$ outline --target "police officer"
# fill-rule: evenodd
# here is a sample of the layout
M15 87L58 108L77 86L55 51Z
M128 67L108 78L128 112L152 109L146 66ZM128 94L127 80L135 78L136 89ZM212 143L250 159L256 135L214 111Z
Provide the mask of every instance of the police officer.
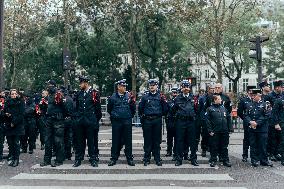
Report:
M21 141L22 153L27 153L27 148L29 145L29 154L33 154L33 151L35 147L36 139L37 136L36 119L35 115L36 116L34 99L32 98L31 94L25 94L25 108L24 121L25 135L21 136Z
M143 95L138 108L140 118L143 123L142 125L144 141L144 159L143 157L144 166L150 164L151 155L151 151L153 153L155 162L157 166L162 166L162 162L160 156L160 147L162 127L162 116L167 114L167 102L163 94L160 93L158 89L158 80L154 79L150 79L148 82L149 86L149 93Z
M166 118L166 122L167 138L167 152L166 157L172 156L173 153L171 152L174 152L174 156L176 156L176 146L175 133L174 120L174 116L169 112ZM171 90L171 96L172 96L171 100L168 101L168 109L170 109L174 104L174 100L178 94L178 88L174 88L174 86ZM175 139L175 143L174 141Z
M107 110L110 115L112 126L112 141L111 156L111 160L107 166L111 166L115 165L119 157L121 149L124 143L126 149L124 150L128 165L135 166L133 161L132 148L132 118L134 117L136 109L135 98L132 94L126 91L127 84L125 79L115 82L117 91L108 99Z
M252 97L253 101L248 105L247 110L245 117L247 123L249 123L249 130L250 148L251 162L252 166L256 167L258 166L258 162L260 161L260 165L265 166L273 166L273 164L268 161L267 152L267 144L268 130L267 117L268 119L266 103L261 100L261 90L259 89L252 89Z
M271 161L280 161L281 159L281 157L278 151L281 138L281 131L275 129L274 123L273 125L272 122L269 122L268 141L268 153ZM266 102L267 100L272 108L274 106L274 102L278 99L280 99L283 97L283 93L282 89L283 83L280 79L279 81L273 81L274 89L266 98ZM270 121L271 120L271 116L269 116Z
M72 145L73 127L73 119L72 121L74 110L74 105L72 97L69 94L68 90L63 86L61 87L61 91L64 95L66 111L65 111L64 134L64 141L65 155L65 159L71 160L72 155L71 148L72 150Z
M269 101L269 95L271 91L270 84L266 81L262 81L264 82L259 83L259 86L262 91L262 100L265 102Z
M210 153L211 157L210 160L210 164L211 168L216 166L218 152L220 154L219 155L223 161L223 165L227 167L231 167L231 163L229 161L228 153L229 137L229 133L232 129L231 121L231 117L227 110L226 109L222 104L222 100L220 96L218 95L214 95L213 98L213 103L207 110L205 117L206 117L207 129L210 136Z
M77 167L81 165L81 162L84 158L85 151L86 145L86 139L87 141L89 160L90 164L94 167L98 167L98 154L95 153L95 143L98 143L98 141L94 141L94 136L95 132L98 132L99 128L99 120L102 116L101 109L100 97L99 92L92 88L89 83L89 78L85 76L81 76L79 79L80 81L80 85L81 91L78 93L76 101L76 123L74 126L74 133L76 141L75 160L73 167Z
M63 164L64 158L64 125L65 117L64 117L66 109L65 108L65 102L63 94L56 88L56 82L53 80L49 80L47 83L48 91L49 95L48 96L48 104L46 126L46 130L45 151L44 158L43 162L40 163L40 166L46 166L50 165L53 167L59 166ZM56 151L55 152L56 158L54 161L51 161L52 155L52 150ZM54 150L53 148L53 143L55 148Z
M184 154L185 146L189 147L190 146L191 155L190 156L191 164L195 166L198 166L197 159L196 150L197 152L196 145L196 136L195 132L196 111L194 105L194 100L193 96L191 92L191 86L188 80L183 80L181 84L181 88L182 94L178 95L174 100L174 104L171 109L172 114L175 115L175 121L177 148L177 160L175 164L177 166L183 165L182 164L183 156ZM185 143L185 138L187 138L187 142L188 144Z
M280 145L279 146L279 151L281 155L281 163L284 167L284 131L283 133L284 127L284 96L282 96L282 98L277 99L274 103L274 105L272 111L272 125L274 125L274 128L281 133Z
M4 106L4 111L5 119L4 123L6 128L6 135L9 148L9 154L11 155L11 159L12 161L7 165L14 167L18 166L19 162L20 148L20 137L25 134L24 123L24 102L22 98L20 98L18 93L16 89L12 89L11 92L10 97L6 102Z
M252 89L254 89L257 87L255 86L247 86L247 95L241 98L239 101L237 112L238 115L243 121L244 136L243 143L243 149L242 160L243 162L247 162L248 155L249 143L249 123L244 119L246 110L248 105L251 101L252 103Z

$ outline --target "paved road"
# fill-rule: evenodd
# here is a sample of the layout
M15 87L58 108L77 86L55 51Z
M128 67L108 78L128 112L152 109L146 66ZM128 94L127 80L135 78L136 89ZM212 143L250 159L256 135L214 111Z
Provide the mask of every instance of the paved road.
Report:
M72 161L66 161L64 165L56 168L48 167L41 168L39 164L43 156L43 151L39 150L39 146L34 154L22 154L20 158L22 161L17 168L8 167L6 160L1 164L0 171L0 189L52 189L107 189L111 188L120 189L145 189L146 187L150 189L185 189L183 188L198 189L208 188L215 189L223 189L227 188L236 189L259 189L263 188L284 189L284 170L279 163L275 163L275 167L271 168L262 167L254 168L249 165L249 163L244 163L240 161L242 134L236 133L231 135L230 156L233 166L230 168L223 167L220 163L216 168L211 168L208 164L208 160L209 156L202 158L199 154L198 159L201 166L195 167L186 162L180 167L175 167L170 158L164 157L166 146L165 141L162 145L162 151L163 167L157 167L154 162L145 168L141 162L143 153L142 149L143 143L142 132L141 128L133 127L133 150L136 166L132 167L126 165L126 161L123 154L115 167L107 167L110 156L111 138L111 131L109 127L102 127L100 133L100 163L98 168L91 167L86 159L82 166L75 168L72 167Z

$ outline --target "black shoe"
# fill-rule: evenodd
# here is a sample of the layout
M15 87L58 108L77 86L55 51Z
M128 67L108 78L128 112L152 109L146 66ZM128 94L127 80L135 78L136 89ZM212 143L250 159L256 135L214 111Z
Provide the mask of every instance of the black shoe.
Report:
M182 165L182 161L176 161L175 166L178 166Z
M273 155L272 154L269 158L270 160L276 162L277 160L277 158Z
M276 155L275 156L275 157L277 161L281 161L281 156L282 155L278 154Z
M21 153L27 153L27 149L25 148L21 150Z
M254 167L258 167L258 163L257 162L253 162L250 164Z
M9 164L8 162L8 166L12 166L14 164L14 160L11 160Z
M33 149L30 149L28 153L31 154L33 154Z
M127 160L128 165L131 166L135 166L135 164L133 160Z
M273 167L273 164L270 162L261 162L260 165L262 166L266 166Z
M63 162L58 162L55 160L51 162L51 167L57 167L63 165Z
M97 156L93 159L97 162L99 162L99 157Z
M42 143L40 150L44 150L45 148L45 147Z
M198 160L192 160L191 163L193 166L199 166L198 162L196 161Z
M210 164L210 167L215 167L216 166L216 162L215 161L211 161L213 162L210 162L209 166Z
M112 166L116 165L116 161L115 160L111 160L108 164L108 166Z
M202 150L201 156L204 157L206 157L206 150Z
M184 155L184 160L186 160L190 161L190 157L187 155L185 157Z
M150 164L150 161L148 160L144 160L143 162L144 166L146 166Z
M90 162L92 167L98 167L98 165L97 161L93 160L91 161Z
M73 167L79 167L81 164L81 160L75 160L74 165L73 163Z
M168 151L167 150L167 154L164 156L168 157L172 156L172 152Z
M223 164L223 166L227 167L231 167L231 163L228 161L224 161Z
M40 163L40 167L42 167L46 166L51 165L51 162L44 161Z
M162 161L157 161L156 164L158 166L162 166Z
M242 160L242 162L247 162L247 160L248 162L247 157L243 157Z
M19 164L19 160L18 159L16 160L11 161L13 162L13 164L9 166L13 167L17 167Z

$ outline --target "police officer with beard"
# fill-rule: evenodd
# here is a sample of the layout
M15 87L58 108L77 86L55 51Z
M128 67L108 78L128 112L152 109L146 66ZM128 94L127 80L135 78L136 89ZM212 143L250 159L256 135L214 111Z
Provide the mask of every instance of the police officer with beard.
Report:
M244 97L240 99L238 106L237 113L238 115L243 121L244 136L243 143L243 149L242 160L243 162L247 162L248 155L249 143L249 125L244 118L245 118L245 114L248 104L250 104L251 101L252 103L252 89L254 89L257 87L255 86L247 86L247 95Z
M107 110L110 115L112 126L112 141L111 156L111 160L107 166L111 166L115 165L118 158L120 154L121 147L125 144L125 157L126 155L128 165L135 166L133 161L132 148L132 118L134 117L136 109L135 98L132 94L126 91L127 84L125 79L124 79L117 82L116 83L117 88L117 92L115 93L108 99Z
M174 120L174 116L169 112L166 118L166 122L167 138L167 152L166 157L168 157L172 156L173 153L175 157L176 155L176 140L175 133ZM171 96L172 96L171 100L168 101L168 109L170 109L174 104L174 100L178 94L178 88L172 88L171 91Z
M158 80L154 79L150 79L148 82L149 86L149 93L143 95L139 105L138 112L139 110L139 115L143 123L142 125L144 141L144 159L143 157L144 166L150 165L151 153L153 153L155 162L157 166L162 166L162 162L160 156L160 147L162 128L162 116L166 115L168 110L167 103L165 96L158 91Z
M53 167L59 166L63 164L64 158L64 123L65 119L64 115L66 110L64 97L62 93L56 88L56 83L54 80L50 80L47 82L48 88L48 104L46 126L47 126L46 131L45 149L44 160L40 165L41 166L46 166L50 165ZM52 157L52 150L56 150L55 151L56 159L53 161L51 161ZM53 149L53 143L55 148L56 149Z
M76 143L75 148L76 146L75 155L75 162L73 167L77 167L81 165L81 162L84 158L85 151L86 145L86 141L87 139L88 152L90 165L94 167L98 167L98 155L95 148L98 141L94 141L95 136L94 135L99 132L99 121L102 116L100 98L99 92L92 88L89 83L89 78L85 76L82 76L79 78L80 82L80 86L81 90L76 97L76 119L74 127L74 132Z
M182 165L183 155L185 148L185 146L190 147L191 154L190 156L191 164L195 166L198 166L197 159L196 150L197 152L196 145L196 112L195 108L194 97L191 92L191 85L188 80L183 80L181 84L181 88L182 94L179 95L175 98L174 103L170 110L175 117L175 121L177 148L177 160L175 164L177 166L178 166ZM187 143L189 144L184 143L186 138L187 138Z

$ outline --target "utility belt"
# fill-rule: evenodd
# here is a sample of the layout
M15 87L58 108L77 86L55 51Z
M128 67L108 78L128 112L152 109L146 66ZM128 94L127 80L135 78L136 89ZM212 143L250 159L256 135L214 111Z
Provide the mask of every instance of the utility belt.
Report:
M193 121L195 119L191 116L185 116L177 115L176 118L178 120L189 120Z
M59 120L63 120L64 118L63 113L56 113L49 115L48 113L47 116L49 118L51 118Z
M155 115L148 115L146 116L145 114L144 118L147 120L152 120L157 119L162 117L163 116Z

